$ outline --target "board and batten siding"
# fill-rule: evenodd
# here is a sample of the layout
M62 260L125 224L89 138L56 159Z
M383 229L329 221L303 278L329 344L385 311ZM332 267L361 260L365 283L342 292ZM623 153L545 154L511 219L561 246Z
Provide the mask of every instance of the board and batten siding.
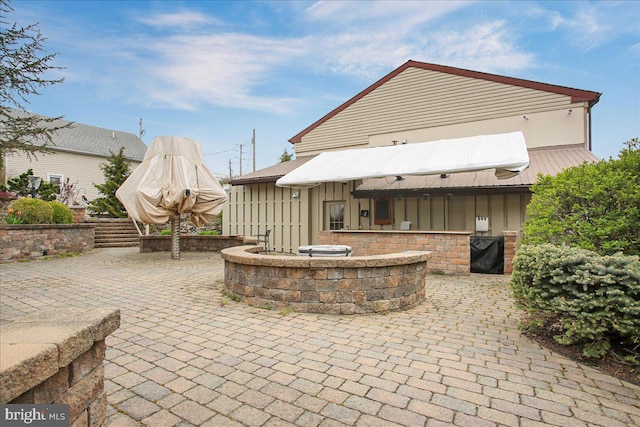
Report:
M569 96L490 81L414 68L408 68L306 134L295 146L297 156L316 154L323 151L383 145L382 141L370 141L371 135L391 135L395 133L415 132L408 142L423 142L428 140L523 130L529 148L548 145L586 143L587 103L572 103ZM435 128L441 130L429 135ZM542 119L546 125L539 126ZM530 120L522 119L525 114Z
M512 230L522 232L522 224L526 218L526 207L530 199L530 193L516 193L512 194L483 194L473 195L455 194L450 197L443 195L424 197L406 197L390 199L392 206L392 223L387 225L374 225L373 220L375 213L372 199L355 199L361 209L369 210L369 217L363 218L358 218L356 222L349 223L351 229L379 230L399 230L402 221L411 221L411 230L434 231L468 231L475 234L476 217L480 216L489 218L489 231L477 235L492 236L501 236L505 230Z
M40 154L30 159L23 153L7 154L7 179L18 177L29 169L33 169L33 174L46 180L49 174L62 175L65 181L68 177L71 183L77 183L78 199L84 194L90 201L101 196L93 184L103 184L105 180L104 172L99 167L109 161L104 157L94 156L76 153L57 151L57 152L44 155ZM131 171L141 163L137 161L131 161Z
M228 200L224 208L223 219L223 235L253 236L264 234L267 229L271 229L270 241L272 250L280 252L291 252L291 248L309 244L308 222L310 201L306 190L295 190L288 188L277 187L271 183L234 186L230 188ZM299 196L293 197L297 191Z
M328 230L327 205L331 203L344 203L345 229L358 230L399 230L402 221L411 221L411 230L436 231L469 231L480 236L501 236L505 230L515 230L522 233L522 224L526 217L526 206L531 198L529 193L504 194L454 195L450 197L443 195L427 197L406 197L390 199L392 207L392 223L387 225L374 225L374 199L356 199L351 196L354 182L346 183L325 183L309 189L293 189L276 187L272 183L232 186L223 217L223 234L253 236L264 233L266 229L272 229L271 246L276 252L295 253L300 245L318 244L319 231ZM489 217L489 231L485 233L475 233L476 216ZM369 217L360 217L361 210L369 210ZM297 192L299 197L292 197Z

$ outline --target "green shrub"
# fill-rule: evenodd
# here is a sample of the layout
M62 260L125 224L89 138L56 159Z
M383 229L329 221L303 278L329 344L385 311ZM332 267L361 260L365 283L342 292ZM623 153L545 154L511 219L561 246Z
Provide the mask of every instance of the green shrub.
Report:
M40 199L34 198L20 198L11 203L8 209L9 213L6 219L8 223L21 224L50 224L53 216L53 211L50 205L46 202ZM17 222L9 222L15 220Z
M630 255L640 255L640 172L640 141L635 138L626 143L627 147L620 152L618 159L603 160L597 163L585 163L579 166L566 169L555 176L540 176L532 188L532 197L527 209L528 218L523 225L524 233L523 244L565 244L595 251L602 255L611 255L620 252Z
M33 194L31 189L29 187L29 177L34 175L32 169L29 169L18 177L7 179L7 185L6 189L20 197L29 197ZM37 198L47 201L51 201L55 200L59 189L58 185L42 180L40 186L34 192ZM2 188L3 191L6 188Z
M635 345L640 344L640 260L638 256L626 256L619 254L604 257L588 250L547 244L536 246L522 246L515 257L511 286L517 305L542 318L555 318L561 326L560 333L554 337L561 344L583 344L583 354L590 357L600 357L606 353L612 341Z
M170 228L167 228L160 230L160 235L171 235L171 230Z
M215 230L204 230L198 232L198 235L211 235L215 236L220 235L219 231Z
M68 224L73 223L73 212L70 207L62 203L54 201L50 201L52 202L48 202L52 209L52 224Z

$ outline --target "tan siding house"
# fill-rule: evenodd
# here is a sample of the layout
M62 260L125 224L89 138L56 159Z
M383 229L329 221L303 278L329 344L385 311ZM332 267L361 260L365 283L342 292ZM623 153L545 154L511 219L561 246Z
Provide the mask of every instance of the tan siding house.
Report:
M224 233L254 235L273 228L272 248L286 252L295 252L298 245L315 244L320 231L333 229L398 230L403 226L413 230L446 231L468 231L479 236L501 236L505 230L521 231L530 197L530 188L539 173L555 174L567 167L598 160L591 152L590 128L591 108L599 101L599 93L433 64L409 61L332 111L290 139L295 148L297 160L252 173L231 181L231 200L224 217ZM321 152L375 147L514 132L523 132L531 161L529 169L514 178L498 181L492 171L456 173L443 176L409 176L399 181L391 177L362 179L343 183L322 183L316 187L293 189L275 187L275 180ZM482 231L476 221L478 217L488 218L488 231Z
M64 182L68 177L71 183L77 183L78 199L84 194L90 201L100 196L93 183L101 184L105 181L104 174L100 167L111 153L118 153L121 147L125 147L124 154L130 160L132 169L142 162L147 146L134 134L91 126L77 123L73 123L71 127L58 131L54 137L52 148L53 153L28 158L24 153L8 154L5 159L6 175L8 179L16 177L32 168L35 176L42 177L44 181ZM69 122L60 120L53 123L57 126L62 126Z

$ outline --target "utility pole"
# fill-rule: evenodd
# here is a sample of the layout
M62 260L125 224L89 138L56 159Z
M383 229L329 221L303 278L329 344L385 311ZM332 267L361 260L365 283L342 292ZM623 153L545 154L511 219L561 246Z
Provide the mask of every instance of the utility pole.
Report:
M233 160L229 159L229 178L231 181L232 177L232 161Z
M257 171L256 170L256 146L255 129L253 129L252 142L253 163L253 172Z
M240 149L239 166L239 175L242 176L242 170L243 152L242 144L240 144Z
M143 140L142 139L143 135L145 134L145 130L143 128L143 121L141 117L140 116L139 125L139 139Z

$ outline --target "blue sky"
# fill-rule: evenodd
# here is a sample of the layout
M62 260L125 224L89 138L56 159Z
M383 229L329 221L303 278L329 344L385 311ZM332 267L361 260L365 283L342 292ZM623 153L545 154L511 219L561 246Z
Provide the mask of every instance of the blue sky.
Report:
M143 141L149 145L155 135L190 136L202 145L206 163L213 172L228 176L230 160L234 176L240 172L239 157L242 144L243 174L252 171L251 134L256 129L256 169L276 164L284 150L294 151L288 139L348 99L410 59L504 75L604 93L593 111L593 151L601 158L616 157L624 142L640 135L640 1L539 1L464 1L320 2L296 1L274 2L227 1L62 1L14 0L8 20L23 25L39 23L48 53L58 52L54 65L64 67L48 77L64 77L64 83L42 90L40 96L30 97L30 111L49 116L64 115L67 120L138 134L140 117L145 131Z

